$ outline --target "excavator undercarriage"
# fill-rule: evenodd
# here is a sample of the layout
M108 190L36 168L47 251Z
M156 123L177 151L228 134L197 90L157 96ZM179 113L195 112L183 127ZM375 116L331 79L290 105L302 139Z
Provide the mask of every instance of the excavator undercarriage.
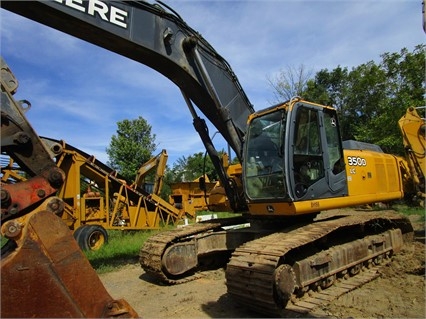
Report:
M226 275L228 291L235 299L256 311L274 316L280 315L284 308L302 311L310 308L302 298L310 292L317 292L330 287L338 280L357 275L363 267L370 268L379 265L401 249L404 236L409 237L412 232L411 223L405 218L391 213L385 214L381 212L377 214L350 215L318 221L310 224L278 232L254 241L249 242L235 250L227 266ZM355 281L350 283L352 289L357 286ZM363 284L361 279L357 285ZM314 304L318 304L318 299Z
M307 312L313 308L363 284L377 276L377 267L390 259L392 255L400 250L405 240L409 240L413 233L410 220L391 211L361 212L343 209L327 219L320 215L312 222L302 220L295 224L284 226L283 223L275 222L275 227L265 227L265 223L240 217L232 219L216 220L162 233L152 237L145 243L140 252L140 262L145 271L167 284L179 284L202 276L198 271L209 265L208 261L216 261L215 267L226 265L226 278L228 293L245 306L257 312L273 316L282 315L286 311ZM229 226L242 224L249 221L252 226L225 230ZM328 296L312 297L319 294L323 291Z

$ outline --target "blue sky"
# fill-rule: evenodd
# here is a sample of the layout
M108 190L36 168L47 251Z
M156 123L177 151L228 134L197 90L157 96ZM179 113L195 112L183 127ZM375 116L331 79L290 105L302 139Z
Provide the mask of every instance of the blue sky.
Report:
M204 148L192 125L192 119L179 90L173 83L152 69L123 57L1 9L1 54L17 77L20 83L16 99L28 99L33 106L27 113L27 117L39 135L64 140L106 163L108 159L105 150L117 128L116 122L127 119L145 118L151 126L158 148L155 154L164 148L169 152L169 166L183 156L188 156L198 152L204 152ZM274 93L267 80L288 67L298 67L302 64L315 72L326 68L331 70L339 66L351 68L372 60L380 61L380 55L386 52L398 52L404 47L412 51L416 45L424 43L425 37L422 28L422 0L296 1L185 1L164 1L176 11L191 27L199 32L228 61L256 110L269 106L274 99ZM227 148L218 134L214 139L218 149Z

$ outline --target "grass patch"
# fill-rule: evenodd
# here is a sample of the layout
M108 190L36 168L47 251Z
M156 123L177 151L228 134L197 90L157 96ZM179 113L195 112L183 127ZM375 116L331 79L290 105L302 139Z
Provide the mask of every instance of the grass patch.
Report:
M7 243L8 239L6 237L0 236L0 247L2 247Z
M160 231L131 231L109 230L108 233L108 243L104 245L97 251L86 251L84 252L90 263L97 273L103 273L115 270L118 267L126 264L138 262L140 249L146 240L151 236Z
M408 216L411 215L420 215L424 220L426 215L425 212L426 212L425 208L416 206L410 206L399 204L401 205L396 205L392 206L392 208L401 213Z

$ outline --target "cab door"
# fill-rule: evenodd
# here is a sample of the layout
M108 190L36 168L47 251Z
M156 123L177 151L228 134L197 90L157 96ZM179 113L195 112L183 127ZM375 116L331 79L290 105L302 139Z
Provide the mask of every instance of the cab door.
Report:
M347 179L342 144L336 111L332 109L324 108L323 111L323 133L325 137L324 146L324 155L325 163L327 164L326 175L328 179L328 183L331 193L339 196L348 194Z
M344 167L343 154L336 114L334 110L317 105L299 101L293 105L290 111L290 121L287 122L288 126L287 131L287 145L288 149L287 156L287 169L289 173L289 183L292 196L294 201L307 200L340 196L347 194L346 176Z

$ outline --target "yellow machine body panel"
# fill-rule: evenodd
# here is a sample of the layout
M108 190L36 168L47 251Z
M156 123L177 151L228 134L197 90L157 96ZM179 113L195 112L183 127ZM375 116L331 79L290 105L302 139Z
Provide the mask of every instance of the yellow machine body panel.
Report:
M323 198L301 201L269 203L249 203L250 214L255 215L278 215L287 216L302 215L331 209L368 204L379 202L399 199L403 197L403 181L400 169L400 165L401 159L393 155L366 150L344 150L344 154L348 189L348 195L328 198Z
M388 200L401 198L403 194L403 186L401 173L399 167L399 159L395 156L388 154L365 150L344 150L346 168L349 194L348 196L362 198L366 196L367 202L378 202ZM365 203L362 199L359 204Z
M169 203L179 210L183 216L187 215L193 219L198 211L208 210L208 206L210 194L216 185L216 182L211 182L206 179L205 184L205 191L200 188L200 184L197 178L197 180L189 182L177 182L170 185L172 194L169 197Z

